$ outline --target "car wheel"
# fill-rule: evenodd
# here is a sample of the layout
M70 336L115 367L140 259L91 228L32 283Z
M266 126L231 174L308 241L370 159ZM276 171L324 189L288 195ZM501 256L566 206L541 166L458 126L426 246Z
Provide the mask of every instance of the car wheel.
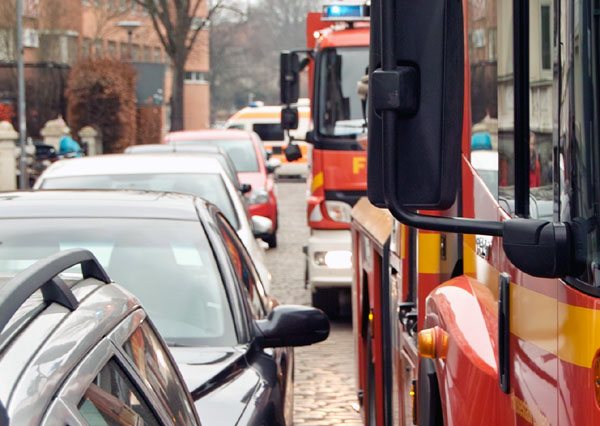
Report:
M264 238L264 241L268 243L269 248L276 248L277 246L277 236L275 232L267 237Z

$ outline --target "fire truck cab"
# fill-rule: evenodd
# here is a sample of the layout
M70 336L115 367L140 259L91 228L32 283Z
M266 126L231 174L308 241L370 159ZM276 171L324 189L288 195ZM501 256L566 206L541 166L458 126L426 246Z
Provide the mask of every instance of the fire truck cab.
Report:
M297 103L300 71L307 67L313 129L306 136L306 141L312 146L309 171L307 179L307 218L311 233L306 250L306 285L311 288L313 305L321 308L331 315L338 315L340 307L350 306L349 291L352 280L351 256L350 215L352 207L366 192L366 153L361 139L366 135L366 105L357 94L357 83L366 75L368 68L369 21L367 3L341 2L323 5L322 13L309 13L307 17L307 48L300 51L283 52L281 59L281 101L285 106L282 111L282 128L289 130L296 128L298 120Z
M352 225L354 269L353 312L358 368L358 392L365 425L600 425L600 135L600 25L597 2L586 0L537 0L439 1L373 0L369 80L368 195L354 206Z

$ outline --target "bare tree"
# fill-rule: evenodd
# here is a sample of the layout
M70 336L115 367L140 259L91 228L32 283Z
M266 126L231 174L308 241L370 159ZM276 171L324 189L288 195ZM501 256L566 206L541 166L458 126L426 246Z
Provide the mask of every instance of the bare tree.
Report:
M209 7L207 0L134 0L147 10L154 28L166 52L170 57L173 69L171 112L171 130L183 130L183 93L185 72L184 67L190 53L201 32L207 25L215 11L230 7L226 5L226 0L217 0Z
M270 103L279 103L279 51L306 47L306 16L309 11L319 11L323 0L258 0L251 3L242 21L239 17L216 15L211 21L211 36L210 40L211 64L210 78L211 86L211 119L215 120L217 113L228 113L245 105L252 98Z

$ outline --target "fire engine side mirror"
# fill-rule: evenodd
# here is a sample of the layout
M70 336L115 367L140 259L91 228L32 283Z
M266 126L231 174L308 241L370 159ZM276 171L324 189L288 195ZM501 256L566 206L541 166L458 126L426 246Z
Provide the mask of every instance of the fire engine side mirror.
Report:
M293 104L297 102L299 97L299 78L300 66L298 53L294 52L285 51L280 54L280 95L281 103L287 105Z
M281 127L283 130L298 129L299 117L298 109L294 107L284 107L281 111Z
M386 208L402 223L416 228L428 230L502 236L503 226L502 222L421 215L414 210L440 210L450 207L455 200L461 170L460 161L464 100L464 38L462 0L424 0L416 4L407 0L373 0L371 4L371 27L369 77L369 106L368 119L369 133L367 173L368 198L375 205Z
M373 0L371 4L371 40L369 94L368 197L373 204L381 206L395 204L407 209L435 210L449 208L455 200L460 173L460 153L463 122L464 73L463 16L461 0L424 0L417 3L406 0Z

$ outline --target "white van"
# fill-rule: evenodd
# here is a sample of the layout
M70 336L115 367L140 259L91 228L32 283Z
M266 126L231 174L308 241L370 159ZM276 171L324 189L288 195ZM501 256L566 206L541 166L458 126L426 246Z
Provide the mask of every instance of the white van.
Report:
M302 158L293 162L287 162L283 151L287 145L287 138L280 125L281 111L282 106L266 106L261 102L254 103L238 111L230 117L226 123L225 128L241 129L256 132L262 140L267 151L271 153L272 157L280 159L283 164L276 171L277 176L295 176L306 177L310 151L310 145L304 142L297 142L302 152ZM299 119L298 129L290 131L291 137L304 140L310 125L310 108L308 99L300 99L298 103Z

